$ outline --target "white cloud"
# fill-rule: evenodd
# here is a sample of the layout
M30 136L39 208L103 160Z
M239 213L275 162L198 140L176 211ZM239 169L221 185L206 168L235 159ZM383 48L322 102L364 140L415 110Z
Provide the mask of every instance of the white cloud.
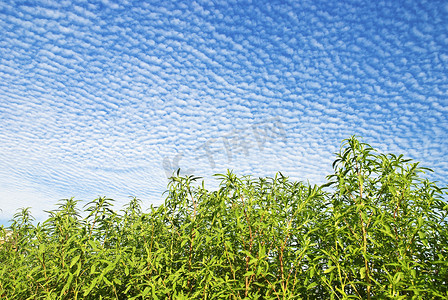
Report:
M363 135L366 141L386 151L404 153L437 169L438 179L446 182L447 116L446 90L447 76L446 34L437 4L427 2L428 9L420 14L417 3L393 4L389 8L377 3L376 14L371 14L372 4L368 2L357 8L343 1L330 6L286 1L279 6L253 2L243 9L236 4L203 2L194 4L168 3L159 4L106 1L98 5L86 4L68 5L47 1L16 8L6 3L0 4L5 14L0 20L3 30L0 34L0 152L1 185L0 206L10 216L18 206L33 206L33 213L43 218L40 210L50 208L58 198L74 196L89 200L101 195L117 198L120 206L133 194L148 202L159 203L167 182L166 174L178 166L210 180L212 174L232 167L238 174L274 175L277 170L296 179L320 183L331 170L332 154L337 151L341 140L353 134ZM267 125L272 117L278 117L286 136L273 134L260 148L252 126ZM402 20L396 20L395 12L402 10Z

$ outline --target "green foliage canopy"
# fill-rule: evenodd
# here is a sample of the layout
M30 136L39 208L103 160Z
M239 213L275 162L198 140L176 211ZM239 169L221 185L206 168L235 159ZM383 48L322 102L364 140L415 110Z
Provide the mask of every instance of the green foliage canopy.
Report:
M50 212L47 220L34 226L28 207L16 214L8 232L1 227L0 240L0 297L6 299L336 299L448 299L448 206L445 200L446 190L420 176L427 170L401 156L379 154L370 146L352 137L344 141L333 165L334 172L323 186L292 182L280 173L273 178L238 177L231 172L214 175L221 180L218 191L207 191L203 185L194 185L200 177L174 175L169 183L165 204L142 213L140 200L133 198L119 213L113 210L113 200L101 197L83 206L87 216L81 218L77 199L63 199L56 210Z

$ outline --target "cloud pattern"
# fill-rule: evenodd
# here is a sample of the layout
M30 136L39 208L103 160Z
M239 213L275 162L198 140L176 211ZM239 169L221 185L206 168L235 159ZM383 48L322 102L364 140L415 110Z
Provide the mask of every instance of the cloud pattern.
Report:
M178 167L185 173L203 176L212 189L218 183L210 180L212 174L234 169L236 173L258 176L273 176L277 170L294 179L322 183L331 171L331 164L342 139L355 134L383 152L402 153L437 171L429 177L446 185L448 172L448 29L448 6L445 1L410 0L406 1L227 1L57 1L49 0L21 2L6 0L0 3L0 153L0 220L9 220L17 208L31 206L37 219L44 217L43 209L53 209L56 200L73 196L78 199L91 200L100 195L107 195L123 205L130 196L138 196L147 205L162 203L168 175Z

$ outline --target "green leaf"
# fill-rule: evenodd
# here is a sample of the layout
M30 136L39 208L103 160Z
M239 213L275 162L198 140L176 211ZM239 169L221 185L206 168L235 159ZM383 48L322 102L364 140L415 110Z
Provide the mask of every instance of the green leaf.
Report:
M66 283L61 291L60 296L61 298L69 288L73 279L73 274L70 274Z
M98 281L99 277L96 277L91 283L89 287L84 293L84 297L86 297L92 290L96 285Z
M423 219L420 215L418 218L418 223L419 227L422 227L423 225Z
M81 261L78 261L77 266L77 270L73 273L77 276L79 276L79 275L81 271L82 265L81 266Z
M318 285L316 282L312 282L312 283L308 285L306 289L308 290L312 289Z
M366 268L364 267L362 267L359 272L360 272L360 276L362 280L363 279L366 277Z
M259 259L263 259L265 256L266 250L264 249L266 249L264 245L261 245L259 248L258 257Z
M108 280L106 276L103 276L103 280L108 286L112 286L113 284L109 279Z
M315 273L315 269L313 266L310 270L309 268L310 274L310 278L313 278Z
M263 267L260 265L258 265L257 270L257 271L256 275L259 276L262 272L263 271Z
M403 273L402 272L398 272L394 275L393 282L395 285L399 283L402 277Z
M78 255L74 257L71 261L70 268L71 268L76 264L80 257L80 255Z
M143 291L141 295L142 297L146 297L146 296L151 290L151 288L147 286Z

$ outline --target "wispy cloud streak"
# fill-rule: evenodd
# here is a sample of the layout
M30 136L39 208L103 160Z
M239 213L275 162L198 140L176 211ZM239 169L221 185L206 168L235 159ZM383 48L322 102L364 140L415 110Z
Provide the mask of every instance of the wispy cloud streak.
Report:
M448 111L448 39L447 24L448 6L440 1L369 2L287 1L198 1L130 2L126 1L68 2L45 0L19 4L12 0L0 2L0 103L0 187L0 219L9 219L17 207L32 206L36 215L60 198L74 196L88 201L101 194L116 198L121 205L132 195L142 198L147 205L161 203L169 172L180 166L184 173L192 172L209 180L212 174L232 169L241 174L272 177L277 170L295 179L321 183L331 171L331 163L342 139L354 134L363 136L365 141L385 152L403 153L437 170L432 179L447 183ZM281 126L281 133L272 134L262 145L256 130Z

